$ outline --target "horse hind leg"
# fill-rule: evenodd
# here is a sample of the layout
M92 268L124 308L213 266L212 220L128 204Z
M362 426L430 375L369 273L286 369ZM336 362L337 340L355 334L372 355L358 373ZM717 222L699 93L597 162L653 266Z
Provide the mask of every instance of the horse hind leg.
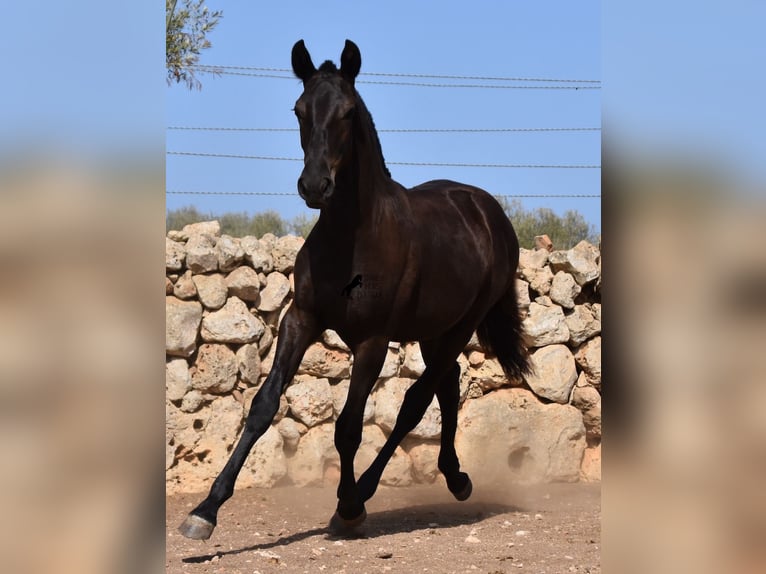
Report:
M376 491L386 465L403 439L421 420L433 398L435 390L435 382L439 376L428 366L422 376L407 390L394 427L385 443L370 466L361 476L358 482L359 498L364 502L370 499Z
M468 475L460 470L460 466L454 443L456 434L459 400L459 388L460 366L455 363L436 389L436 395L441 410L442 428L440 443L440 452L438 460L438 467L446 479L448 488L455 498L460 501L468 500L472 492L472 483Z
M454 454L454 439L457 423L457 411L459 395L459 366L456 362L456 358L465 346L473 332L473 325L467 323L436 340L420 343L426 368L422 375L406 392L395 425L386 442L369 468L363 473L358 482L360 497L364 502L372 497L376 490L385 467L397 447L407 434L420 422L436 393L442 392L441 387L446 384L448 390L444 396L445 404L447 404L449 419L455 421L447 425L447 446L442 448L440 459L444 461L451 492L457 497L467 498L470 494L471 488L468 476L460 472L456 454ZM441 445L446 445L443 437Z

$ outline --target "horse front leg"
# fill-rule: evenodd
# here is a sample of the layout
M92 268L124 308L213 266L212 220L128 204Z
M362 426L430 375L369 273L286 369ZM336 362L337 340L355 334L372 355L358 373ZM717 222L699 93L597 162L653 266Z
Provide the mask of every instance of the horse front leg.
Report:
M197 539L209 539L217 523L217 515L222 504L232 496L236 479L255 442L268 430L278 410L280 396L292 379L308 346L317 338L321 330L312 314L299 310L294 303L285 315L280 326L274 364L267 378L253 399L241 436L227 463L214 482L207 497L187 517L179 527L179 532L188 538Z
M336 422L335 433L335 443L340 459L340 479L337 493L338 497L337 510L330 523L330 529L340 532L354 528L364 521L366 514L363 502L359 496L354 471L354 459L361 442L363 425L363 414L366 402L384 363L388 341L381 338L376 338L365 341L354 348L354 364L345 405Z

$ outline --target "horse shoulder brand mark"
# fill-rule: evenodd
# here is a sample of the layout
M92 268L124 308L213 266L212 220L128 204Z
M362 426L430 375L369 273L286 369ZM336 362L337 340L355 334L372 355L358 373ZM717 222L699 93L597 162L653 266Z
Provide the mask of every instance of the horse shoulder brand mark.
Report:
M344 287L341 292L341 296L351 299L351 294L354 289L362 286L362 280L363 278L361 274L357 274L352 280L349 284Z
M350 299L377 299L382 296L383 284L383 275L372 273L365 273L363 274L356 274L352 280L342 289L341 296Z

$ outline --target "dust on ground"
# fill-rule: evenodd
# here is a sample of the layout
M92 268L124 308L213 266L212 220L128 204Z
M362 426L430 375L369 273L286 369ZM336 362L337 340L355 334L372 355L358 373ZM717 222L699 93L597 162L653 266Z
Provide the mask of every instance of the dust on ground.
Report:
M359 574L377 573L436 574L463 573L499 574L522 573L600 573L600 485L578 483L489 489L475 485L473 496L466 502L456 502L442 484L399 488L381 487L367 504L368 518L355 538L343 538L331 535L326 527L336 505L335 487L307 488L240 489L221 509L216 530L208 541L187 540L175 530L188 512L205 497L201 494L179 494L166 498L166 574L203 573L252 574L291 573Z

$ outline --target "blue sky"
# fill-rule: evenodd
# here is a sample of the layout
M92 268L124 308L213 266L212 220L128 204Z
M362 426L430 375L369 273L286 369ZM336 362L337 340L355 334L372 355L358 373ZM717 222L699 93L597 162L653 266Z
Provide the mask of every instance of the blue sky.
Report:
M222 7L225 15L212 37L214 47L203 56L203 63L289 67L289 50L296 39L304 37L316 61L338 57L345 37L352 37L362 49L363 71L604 79L603 90L574 92L450 89L359 85L379 128L444 127L551 127L600 125L602 108L607 142L643 154L692 156L762 185L766 182L766 77L764 73L766 4L760 0L646 2L387 2L384 10L371 3L324 2L230 3L209 1L212 8ZM300 164L166 157L162 148L186 150L300 156L296 134L202 134L166 132L169 124L269 127L294 127L291 105L300 92L299 81L206 76L201 93L164 83L164 8L155 0L136 1L128 12L118 3L76 0L66 4L15 2L4 7L5 32L0 38L5 77L0 95L0 160L52 152L86 160L119 156L126 148L167 166L168 186L188 190L294 190ZM601 138L592 133L542 134L381 135L388 161L535 162L600 163ZM495 193L598 193L600 170L424 169L391 166L394 176L409 186L432 177L450 177L479 185ZM304 210L297 198L250 198L230 205L235 198L217 198L201 207L207 210ZM524 201L529 208L544 204L558 211L576 208L595 224L600 216L599 200ZM192 196L169 196L168 207L188 203Z
M303 37L316 65L329 58L337 62L346 37L358 43L362 53L362 72L601 80L600 2L510 2L338 2L225 3L208 0L210 9L223 8L224 15L210 38L214 47L204 52L200 63L211 65L289 68L292 44ZM362 84L364 80L414 81L409 79L360 76L358 88L380 129L507 128L599 128L601 123L601 90L548 90L448 88ZM381 141L387 162L578 165L600 165L600 131L581 132L414 134L380 133ZM166 159L167 189L173 191L278 192L293 194L287 197L167 195L167 208L194 205L204 212L276 210L286 217L311 213L294 191L301 163L169 155ZM166 121L168 126L205 127L296 128L291 108L302 90L299 80L248 77L199 75L204 85L200 92L176 83L166 89ZM435 178L449 178L482 187L494 194L520 195L600 194L600 169L547 169L420 167L389 165L393 177L408 187ZM181 131L167 131L167 150L176 151L286 157L302 157L297 133ZM600 230L600 199L569 198L523 199L525 208L549 207L560 213L575 208ZM415 82L447 83L437 79L422 79ZM513 82L517 85L542 85L534 82ZM564 83L557 86L593 85Z

